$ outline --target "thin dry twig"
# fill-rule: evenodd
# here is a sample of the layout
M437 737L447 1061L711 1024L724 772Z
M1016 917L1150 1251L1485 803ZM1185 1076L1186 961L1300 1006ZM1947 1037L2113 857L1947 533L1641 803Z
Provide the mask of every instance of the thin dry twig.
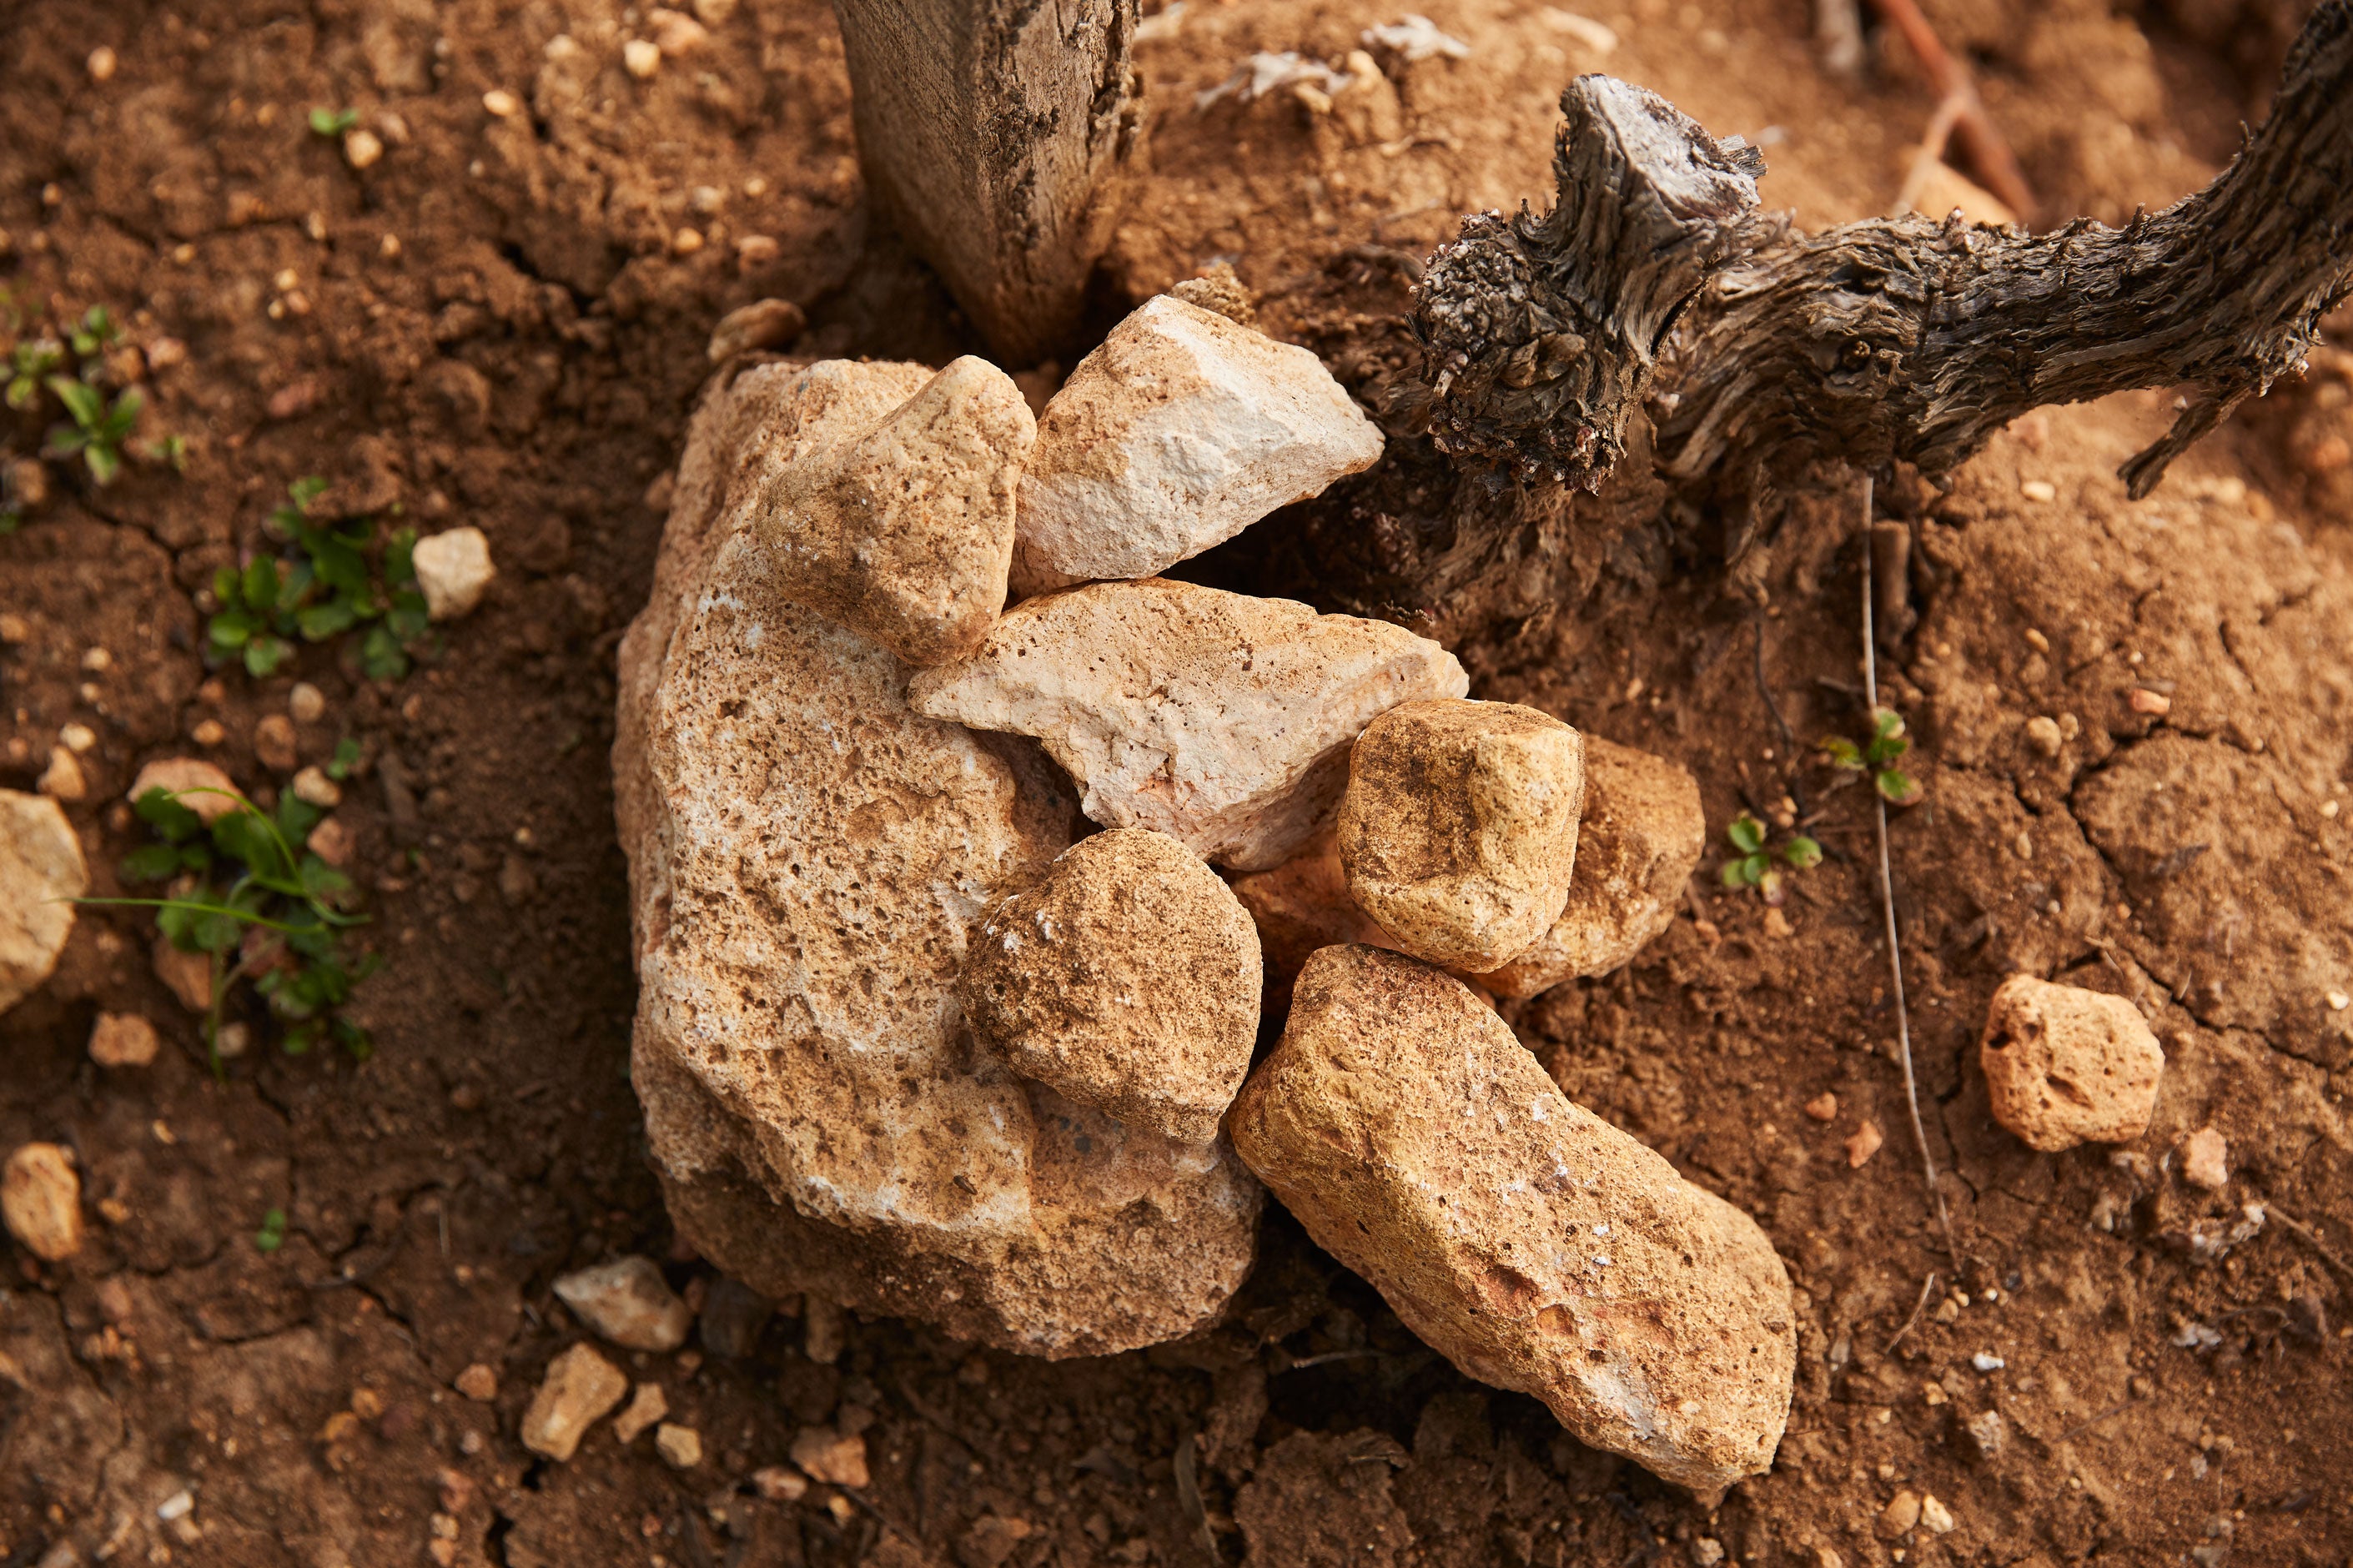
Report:
M1988 115L1967 68L1946 49L1914 0L1872 0L1880 16L1901 33L1942 99L1961 100L1954 129L1980 184L2018 215L2021 222L2031 221L2036 200L2007 142Z
M1915 210L1918 197L1942 159L1954 127L1967 110L1968 100L1959 94L1948 93L1943 98L1923 134L1922 141L1888 216L1899 218ZM1943 214L1924 215L1942 218Z
M2353 1279L2353 1268L2331 1249L2314 1228L2280 1209L2274 1203L2265 1200L2262 1205L2269 1217L2277 1221L2301 1238L2323 1259L2348 1279Z
M1899 1054L1912 1128L1948 1258L1958 1270L1957 1248L1935 1162L1925 1133L1909 1034L1908 1015L1893 889L1886 801L1875 789L1872 795L1875 812L1881 893L1894 1002L1899 1023ZM1874 589L1869 532L1873 512L1873 479L1867 473L1862 479L1862 514L1863 528L1862 616L1866 702L1873 711L1878 710L1873 617Z
M1897 1333L1888 1342L1882 1355L1891 1354L1920 1321L1938 1280L1937 1272L1932 1269L1926 1278L1919 1297L1912 1312Z

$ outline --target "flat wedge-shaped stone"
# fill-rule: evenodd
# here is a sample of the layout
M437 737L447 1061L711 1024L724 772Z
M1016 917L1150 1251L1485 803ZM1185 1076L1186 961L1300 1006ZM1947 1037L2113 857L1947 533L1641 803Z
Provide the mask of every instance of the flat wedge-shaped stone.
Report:
M1696 781L1687 770L1664 759L1589 735L1585 735L1585 795L1569 893L1559 916L1542 937L1503 966L1479 974L1480 983L1505 997L1530 998L1571 977L1607 974L1624 964L1671 924L1704 847L1705 826Z
M1337 479L1372 466L1384 449L1381 434L1314 355L1172 296L1159 296L1129 315L1077 367L1043 412L1035 457L1022 480L1018 528L1025 552L1039 564L1075 580L1131 579L1150 575L1227 540L1282 506L1319 493Z
M977 1037L1023 1076L1048 1084L1071 1100L1189 1143L1208 1143L1249 1068L1258 1029L1262 978L1258 932L1233 891L1198 857L1165 834L1114 828L1088 837L1063 853L1042 880L998 903L980 927L959 988Z
M1796 1348L1789 1281L1767 1238L1746 1214L1680 1176L1665 1160L1566 1099L1505 1025L1459 981L1405 955L1355 945L1319 952L1302 972L1282 1042L1248 1080L1227 1121L1237 1151L1322 1247L1374 1284L1404 1322L1469 1376L1539 1397L1579 1441L1633 1458L1660 1476L1706 1494L1768 1468L1788 1416Z
M1523 705L1459 700L1401 703L1369 724L1352 748L1348 781L1336 822L1336 842L1353 899L1402 950L1435 963L1479 973L1497 967L1534 943L1554 922L1567 899L1577 847L1584 789L1582 737L1561 721Z
M2004 982L1992 997L1979 1048L1994 1118L2035 1150L2056 1152L2087 1142L2128 1143L2148 1130L2164 1067L2163 1052L2139 1009L2127 998L2014 973Z
M816 418L786 367L757 367L707 397L691 433L649 605L623 644L616 763L617 820L630 865L640 994L631 1074L673 1222L702 1253L753 1290L921 1318L963 1338L1038 1354L1105 1353L1184 1335L1215 1314L1249 1270L1260 1191L1224 1145L1187 1145L1074 1104L974 1047L955 987L984 910L1043 874L1078 825L1068 785L1028 742L975 732L908 711L905 667L887 648L785 593L775 545L750 530L729 531L712 500L730 454Z
M1012 552L1016 490L1037 429L1019 388L1003 373L982 359L966 355L933 376L918 366L819 363L802 373L812 389L788 426L762 433L729 488L730 520L770 547L780 590L920 666L953 658L975 647L1003 605Z
M1383 622L1317 614L1306 605L1154 579L1095 584L1017 605L965 661L921 672L909 686L909 704L918 712L978 728L1034 735L1081 786L1085 815L1104 826L1146 827L1175 837L1206 858L1241 870L1267 868L1291 857L1328 816L1345 784L1347 749L1368 721L1403 700L1461 695L1469 682L1458 661L1436 644Z

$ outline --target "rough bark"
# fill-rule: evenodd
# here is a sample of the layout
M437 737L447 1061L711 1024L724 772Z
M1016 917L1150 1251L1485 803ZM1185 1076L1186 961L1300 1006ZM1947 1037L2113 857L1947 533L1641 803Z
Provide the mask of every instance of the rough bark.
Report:
M1589 521L1622 537L1630 510L1669 516L1679 533L1713 513L1734 553L1810 468L1829 461L1883 472L1909 464L1932 480L1957 468L2007 422L2036 407L2140 388L2193 384L2198 395L2170 432L2121 470L2133 494L2147 493L2171 459L2242 401L2296 370L2353 273L2353 0L2323 0L2290 52L2271 115L2229 168L2203 191L2118 229L2082 219L2044 236L1919 217L1861 222L1810 237L1755 210L1756 153L1716 142L1656 96L1602 77L1582 78L1566 92L1555 163L1559 203L1546 216L1476 216L1431 261L1412 307L1420 365L1398 365L1383 379L1393 438L1390 459L1293 515L1255 550L1325 606L1430 620L1455 635L1534 613ZM1440 451L1465 481L1451 487L1431 470Z
M940 275L1005 364L1025 366L1061 348L1080 326L1087 278L1107 242L1123 177L1141 147L1144 106L1131 53L1139 0L835 0L845 46L862 169L875 199Z

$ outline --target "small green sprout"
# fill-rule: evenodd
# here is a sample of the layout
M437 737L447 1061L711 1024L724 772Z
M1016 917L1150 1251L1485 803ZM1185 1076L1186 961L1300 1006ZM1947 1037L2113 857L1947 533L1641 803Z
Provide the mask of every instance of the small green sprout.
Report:
M92 305L87 309L79 323L69 330L69 340L75 354L84 360L100 354L120 342L121 333L109 310L103 305Z
M9 408L23 413L35 405L45 379L65 363L64 344L49 337L17 342L10 352L5 402Z
M90 899L84 902L153 908L159 931L180 951L205 953L209 958L210 1003L203 1031L216 1073L222 1070L216 1045L228 996L238 981L249 979L284 1029L280 1048L298 1056L322 1043L336 1043L363 1061L374 1051L369 1032L340 1015L354 986L378 966L375 955L348 952L344 934L365 919L351 911L353 884L306 846L322 814L288 791L269 813L237 792L206 789L174 792L155 787L140 795L132 809L154 832L155 840L132 852L120 867L125 883L171 883L166 898ZM208 825L180 797L191 795L227 795L236 804Z
M1782 866L1798 872L1810 869L1820 864L1824 855L1820 843L1811 837L1799 833L1778 846L1768 846L1768 831L1765 824L1745 810L1727 826L1726 837L1736 854L1723 864L1720 874L1725 889L1757 888L1770 905L1778 906L1784 900Z
M265 1212L259 1229L254 1237L254 1245L257 1250L265 1254L274 1253L281 1247L286 1237L288 1219L283 1209L273 1207Z
M322 106L311 108L308 116L308 126L313 133L323 138L336 138L356 127L360 119L359 110L350 108L337 110Z
M1873 733L1870 741L1860 746L1841 736L1826 737L1817 746L1836 767L1854 773L1867 773L1879 795L1891 805L1905 806L1917 803L1923 792L1918 783L1893 764L1910 749L1903 718L1892 710L1881 708L1873 710Z
M356 739L347 736L339 741L325 771L332 779L339 782L346 778L361 758L363 747Z
M417 585L413 563L414 530L402 529L392 533L381 552L381 583L366 554L375 539L375 523L365 516L315 523L306 514L327 483L315 477L297 480L289 489L290 502L272 511L269 526L290 545L282 557L258 557L242 568L220 567L212 586L218 606L206 626L211 649L219 658L240 657L249 674L261 679L276 671L293 652L293 638L321 643L364 626L357 654L360 668L370 679L399 679L410 669L409 646L427 634L427 603Z
M53 374L45 383L64 406L72 423L52 426L43 455L51 458L82 456L93 479L101 487L111 483L121 471L123 443L134 427L145 399L136 387L124 389L110 403L102 392L86 382Z

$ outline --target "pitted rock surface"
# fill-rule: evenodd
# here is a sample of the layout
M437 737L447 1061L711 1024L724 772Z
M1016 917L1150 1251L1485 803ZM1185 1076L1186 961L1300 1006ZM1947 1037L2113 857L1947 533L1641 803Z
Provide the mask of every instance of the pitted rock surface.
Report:
M1586 734L1584 760L1585 794L1569 893L1560 914L1543 936L1503 966L1479 975L1480 982L1505 997L1530 998L1570 977L1607 974L1621 966L1670 926L1705 845L1705 824L1696 781L1687 770L1665 759Z
M1577 731L1546 713L1519 704L1456 700L1402 703L1369 723L1352 749L1347 784L1336 820L1336 842L1353 899L1402 950L1437 964L1483 973L1515 957L1550 930L1567 900L1577 854L1584 794L1583 740Z
M1258 932L1233 891L1198 857L1166 836L1144 830L1113 829L1085 838L1062 855L1041 880L994 907L981 928L964 972L961 993L977 1037L1022 1076L1049 1085L1074 1102L1190 1143L1209 1142L1249 1068L1258 1030L1262 978Z
M2086 1142L2129 1142L2147 1131L2165 1063L2162 1050L2139 1009L2127 998L2016 974L2004 981L1990 1001L1979 1056L1995 1119L2035 1150L2055 1152Z
M674 1223L728 1274L771 1298L807 1291L857 1308L926 1319L962 1337L1042 1355L1102 1353L1181 1336L1216 1312L1248 1271L1261 1194L1226 1149L1186 1144L1078 1107L973 1049L955 983L983 910L1039 877L1073 836L1066 784L1022 745L917 715L903 700L909 670L889 649L796 599L774 542L724 521L725 477L750 448L768 462L784 430L817 447L871 426L930 377L917 366L754 366L707 396L691 430L649 603L623 644L616 762L618 826L629 857L641 992L632 1070Z
M1318 1244L1374 1284L1405 1323L1470 1377L1537 1396L1581 1442L1633 1458L1663 1478L1708 1494L1769 1468L1790 1405L1796 1342L1789 1280L1768 1240L1749 1215L1682 1177L1665 1160L1565 1098L1505 1024L1459 981L1406 955L1353 945L1319 952L1301 973L1282 1042L1253 1072L1228 1118L1234 1146Z
M1461 695L1469 682L1458 661L1434 643L1386 623L1316 613L1307 605L1158 579L1099 584L1026 601L1009 610L967 659L921 672L908 694L915 711L979 728L1034 735L1081 785L1085 814L1103 826L1150 828L1175 837L1208 860L1241 870L1268 868L1292 857L1325 820L1346 782L1347 749L1367 722L1404 700Z

